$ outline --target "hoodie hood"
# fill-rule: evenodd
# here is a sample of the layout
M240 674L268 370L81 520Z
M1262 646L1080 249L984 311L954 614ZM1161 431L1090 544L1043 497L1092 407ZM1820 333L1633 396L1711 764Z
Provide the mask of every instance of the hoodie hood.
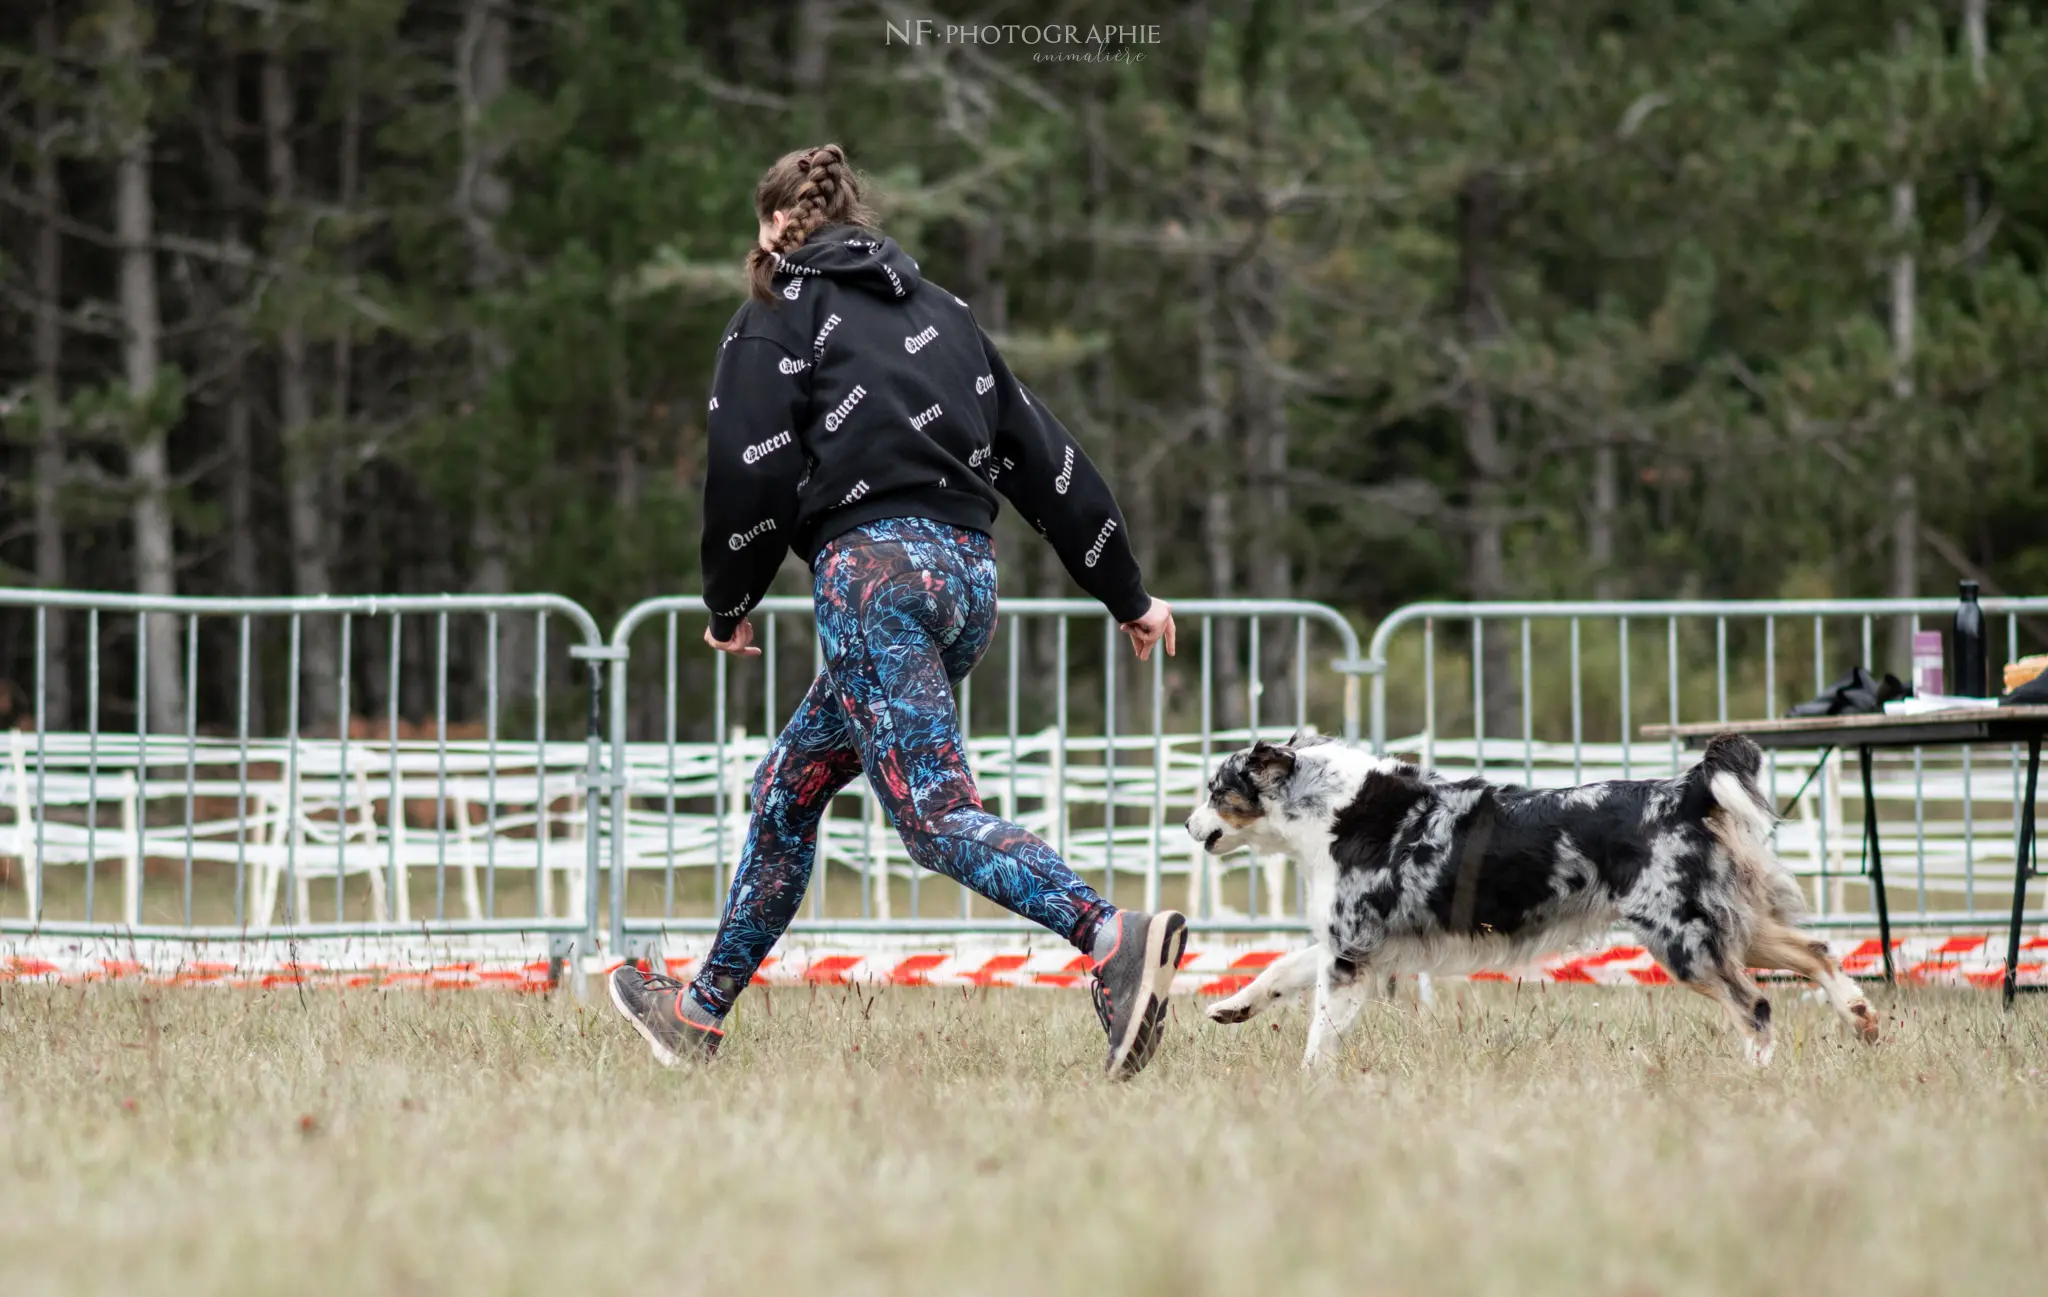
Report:
M834 225L817 230L804 245L778 259L777 274L816 275L887 300L900 300L910 297L922 283L917 263L890 238L854 226Z

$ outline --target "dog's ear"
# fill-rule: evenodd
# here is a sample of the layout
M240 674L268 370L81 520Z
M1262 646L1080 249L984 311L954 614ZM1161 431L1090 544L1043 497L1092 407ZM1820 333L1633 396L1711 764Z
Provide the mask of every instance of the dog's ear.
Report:
M1293 776L1296 763L1295 753L1288 747L1260 742L1255 743L1248 756L1247 764L1249 772L1256 783L1268 789L1279 789Z

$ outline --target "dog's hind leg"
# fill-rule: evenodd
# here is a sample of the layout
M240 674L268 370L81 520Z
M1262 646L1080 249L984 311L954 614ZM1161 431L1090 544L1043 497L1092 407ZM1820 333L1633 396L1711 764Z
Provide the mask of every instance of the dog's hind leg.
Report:
M1741 962L1718 954L1718 943L1701 939L1697 932L1689 942L1673 929L1649 921L1633 924L1654 957L1676 982L1720 1004L1745 1042L1748 1059L1759 1067L1769 1064L1772 1056L1771 1004L1749 977Z
M1364 1005L1385 981L1378 971L1348 959L1333 957L1322 961L1317 973L1315 1001L1302 1066L1306 1069L1317 1068L1335 1055Z
M1824 992L1843 1022L1865 1042L1875 1044L1880 1036L1879 1019L1859 986L1846 974L1823 940L1810 936L1776 919L1763 921L1747 952L1747 961L1752 967L1785 969L1813 982Z
M1720 967L1703 970L1705 978L1687 985L1721 1004L1738 1033L1744 1038L1747 1057L1751 1063L1760 1068L1770 1064L1774 1051L1771 1004L1742 968L1731 962Z
M1315 985L1323 955L1321 945L1312 945L1282 957L1266 967L1254 980L1231 996L1209 1007L1205 1015L1217 1023L1235 1024L1245 1021L1284 998Z

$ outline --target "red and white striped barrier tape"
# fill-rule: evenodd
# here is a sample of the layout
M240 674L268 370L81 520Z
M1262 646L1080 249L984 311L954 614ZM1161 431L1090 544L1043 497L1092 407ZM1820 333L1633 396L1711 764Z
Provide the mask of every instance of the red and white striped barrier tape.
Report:
M301 942L294 947L253 945L195 948L184 943L29 938L0 941L0 982L136 981L149 984L260 987L398 988L547 990L550 961L533 957L532 946L510 941L427 947L417 943ZM1081 987L1088 985L1088 961L1066 946L1012 946L963 940L945 951L885 943L793 943L766 960L753 982L770 986ZM1910 984L1997 987L2003 982L2004 935L1895 936L1892 961L1900 979ZM1617 944L1601 950L1554 957L1517 972L1479 971L1462 980L1622 986L1662 986L1671 980L1641 946ZM1232 994L1294 947L1273 943L1237 944L1218 942L1193 946L1184 953L1175 991L1215 996ZM1883 970L1879 941L1851 938L1830 943L1852 977L1881 978ZM2023 939L2018 984L2048 987L2048 935ZM663 962L669 975L686 978L695 973L707 942L672 943ZM585 960L585 972L607 972L621 961L615 956Z

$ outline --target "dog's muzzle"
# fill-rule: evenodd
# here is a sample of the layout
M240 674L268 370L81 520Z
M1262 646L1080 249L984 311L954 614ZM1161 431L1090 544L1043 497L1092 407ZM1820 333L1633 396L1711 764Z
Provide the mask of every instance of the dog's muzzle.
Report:
M1186 822L1185 826L1191 837L1202 843L1205 851L1214 854L1220 841L1224 837L1226 828L1213 813L1208 813L1206 808L1199 808Z

